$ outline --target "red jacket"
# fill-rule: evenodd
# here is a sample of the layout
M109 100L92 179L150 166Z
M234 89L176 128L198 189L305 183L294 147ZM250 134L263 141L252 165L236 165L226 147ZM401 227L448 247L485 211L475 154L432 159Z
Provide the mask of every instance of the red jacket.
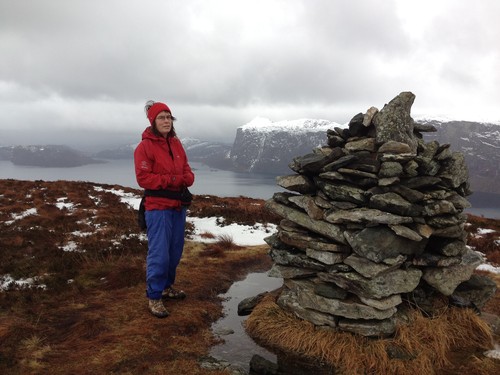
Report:
M142 140L136 148L134 152L134 158L136 178L140 187L153 190L166 189L179 191L184 187L188 187L192 185L194 181L194 175L189 165L185 151L180 141L177 137L169 137L166 139L153 133L152 128L148 126L142 135ZM147 196L145 203L146 210L167 209L178 208L182 205L180 201L161 197L155 197Z

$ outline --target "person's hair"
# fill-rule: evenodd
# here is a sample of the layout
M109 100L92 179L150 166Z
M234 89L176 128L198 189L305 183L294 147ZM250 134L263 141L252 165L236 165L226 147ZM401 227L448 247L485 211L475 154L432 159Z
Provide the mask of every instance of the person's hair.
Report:
M172 118L172 126L170 131L167 135L167 137L175 137L176 133L175 128L173 122L177 120L172 114L170 114ZM156 102L152 100L148 100L145 105L144 109L146 114L146 116L148 116L148 112L152 105L156 103ZM161 136L160 132L157 130L156 125L156 118L154 121L154 125L151 126L153 133L158 136Z

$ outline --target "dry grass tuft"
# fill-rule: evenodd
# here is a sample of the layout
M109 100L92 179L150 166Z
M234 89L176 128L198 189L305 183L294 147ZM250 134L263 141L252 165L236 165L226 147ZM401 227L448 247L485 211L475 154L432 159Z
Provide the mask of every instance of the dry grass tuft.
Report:
M470 374L481 374L492 366L492 361L488 358L479 358L481 352L491 348L492 338L490 329L481 319L468 309L450 308L433 319L426 318L417 309L410 312L411 324L399 327L394 338L375 340L347 333L330 331L316 329L311 323L298 319L292 314L281 309L275 302L275 296L270 295L263 299L246 321L246 330L252 338L266 346L282 352L289 352L311 359L318 359L346 374L407 374L415 372L421 374L440 374L454 368L451 358L456 350L479 354L474 360L474 371ZM389 353L395 351L406 354L407 360L392 359ZM498 362L496 369L500 369Z

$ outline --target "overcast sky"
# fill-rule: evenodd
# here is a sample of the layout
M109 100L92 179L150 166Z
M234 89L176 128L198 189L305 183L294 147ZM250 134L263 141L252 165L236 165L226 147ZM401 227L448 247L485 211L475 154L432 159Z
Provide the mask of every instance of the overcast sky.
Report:
M116 141L137 141L148 123L142 108L148 99L166 102L178 120L175 127L180 136L232 142L237 128L258 116L274 121L313 118L345 123L356 114L373 106L380 108L402 91L412 91L416 96L412 116L446 116L452 119L500 122L500 0L438 0L248 0L0 0L0 145L8 143L27 144L88 142L97 130L101 140L110 136Z

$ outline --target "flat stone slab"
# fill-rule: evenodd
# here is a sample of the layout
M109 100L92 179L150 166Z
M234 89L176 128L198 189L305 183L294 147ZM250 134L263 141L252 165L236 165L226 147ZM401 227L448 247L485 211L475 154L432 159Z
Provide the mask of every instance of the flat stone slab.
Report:
M413 223L413 218L411 217L398 215L382 211L377 209L363 208L356 208L358 209L344 210L332 209L325 212L325 220L334 224L353 223L370 224L368 223L385 224L392 224Z
M341 244L348 244L344 237L342 229L338 226L321 220L315 220L311 218L306 214L296 209L278 203L271 199L266 202L265 207L278 215L298 224L299 225Z
M419 284L422 274L421 270L414 268L410 268L405 270L401 269L396 269L386 273L377 276L369 280L356 272L338 273L318 273L320 279L327 282L331 282L344 289L361 297L367 298L378 299L384 298L396 294L408 293L414 290Z

